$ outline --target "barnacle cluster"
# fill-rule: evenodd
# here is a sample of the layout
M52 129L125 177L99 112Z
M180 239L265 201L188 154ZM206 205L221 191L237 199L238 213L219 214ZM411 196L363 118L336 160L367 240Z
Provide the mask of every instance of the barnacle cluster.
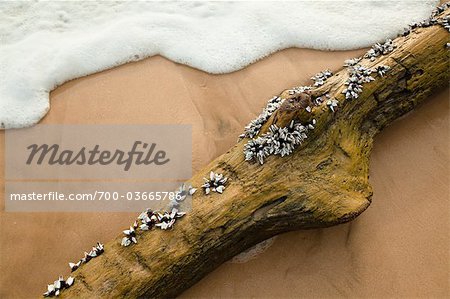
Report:
M245 159L246 161L250 161L254 159L258 160L260 164L263 164L266 157L270 155L270 151L268 145L267 147L268 139L263 137L258 137L258 138L248 141L244 148Z
M274 96L274 97L270 99L260 115L255 119L250 122L244 129L244 133L239 136L241 138L252 138L258 134L262 126L269 118L281 105L283 101L280 96Z
M60 276L58 280L57 280L52 284L47 285L47 291L43 294L45 298L46 297L59 296L61 290L69 287L73 285L74 281L74 277L68 277L68 279L64 280L63 276ZM85 252L83 257L76 263L69 262L69 266L72 272L78 269L82 264L87 263L92 259L100 255L104 252L104 245L98 241L95 246L93 246L90 252Z
M157 227L163 230L168 230L166 229L172 228L176 220L176 219L180 218L186 214L185 212L180 212L175 207L170 213L166 212L156 212L148 209L140 214L138 218L140 220L140 224L139 229L144 231L149 230L153 227Z
M76 263L69 262L69 267L71 268L71 272L75 271L76 270L84 263L88 263L91 259L101 255L104 251L104 246L102 243L98 242L97 243L96 245L92 247L91 251L89 253L87 252L84 253L84 257L82 258Z
M121 243L122 246L128 246L132 244L130 243L137 243L136 234L136 230L138 226L138 224L136 220L133 225L128 229L123 231L123 232L125 235L122 240Z
M297 86L299 87L294 87L288 90L288 94L291 95L293 95L303 93L306 91L310 90L313 88L310 86Z
M438 20L435 18L445 10L450 7L450 2L446 2L439 6L434 10L433 11L431 15L431 18L435 20L435 23L432 25L437 24L439 24L449 31L450 33L450 17L449 15L445 16Z
M187 198L187 196L191 196L195 193L197 189L183 183L175 193L174 198L170 202L169 206L170 212L164 211L154 211L148 208L139 215L134 223L128 229L123 231L124 236L121 241L121 245L125 247L137 242L136 230L147 231L155 227L163 230L172 229L177 219L182 217L187 213L179 211L179 203Z
M187 197L187 196L191 196L195 193L197 189L192 187L191 185L188 186L184 183L183 183L176 192L176 195L170 202L169 208L171 209L173 208L177 208L180 206L180 202L184 201Z
M346 99L357 99L362 91L362 84L370 82L375 79L371 76L372 70L356 63L356 65L349 67L349 71L350 77L346 80L345 85L347 86L342 92L345 96Z
M63 276L61 276L52 284L48 284L47 289L47 290L43 295L44 297L48 297L59 296L61 290L66 289L73 285L74 281L74 277L68 277L67 280L64 280Z
M398 36L406 36L410 34L413 29L419 28L423 28L432 26L438 24L442 25L446 29L450 32L450 16L445 16L439 19L438 16L440 14L446 9L450 7L450 1L439 6L432 12L430 17L420 22L413 22L406 28L404 28L403 32ZM382 44L378 43L373 46L364 56L364 58L369 59L373 62L378 56L385 55L393 51L396 47L391 39L387 39L385 43ZM353 66L358 64L361 58L354 58L356 59L346 60L344 66Z
M374 70L379 76L383 77L387 72L388 70L389 72L390 67L388 66L382 65L377 66Z
M177 208L176 210L174 207L170 213L166 212L162 214L158 213L158 217L159 223L155 224L155 226L163 230L165 230L173 228L173 226L176 220L182 217L187 213L185 212L179 212Z
M347 87L341 92L346 95L345 96L346 99L357 99L362 91L362 83L359 78L355 76L350 76L345 83Z
M349 67L357 65L361 60L363 58L357 57L359 58L354 58L345 60L344 63L344 67Z
M281 105L285 101L279 96L274 96L268 101L266 106L258 117L250 122L244 129L244 133L239 136L239 138L251 138L255 137L259 133L262 126L266 123L269 118ZM312 90L310 86L298 86L300 87L295 87L288 90L287 91L289 95L293 95L302 93L308 90ZM327 70L323 72L322 71L323 75L322 80L324 81L330 76L331 72Z
M144 231L149 230L154 226L156 225L158 221L158 217L156 215L152 210L148 208L138 216L138 218L141 222L139 228Z
M434 17L445 11L445 9L449 8L450 6L450 2L446 2L437 7L433 10L431 16Z
M391 39L387 39L384 43L376 43L364 56L364 58L371 59L369 60L373 61L379 56L388 54L393 51L396 47L394 43Z
M153 227L165 230L172 228L175 223L177 219L182 217L187 213L183 212L179 212L179 210L175 208L172 208L171 212L163 211L152 211L151 209L147 209L138 216L138 218L129 229L122 231L126 236L122 238L121 245L125 247L137 242L136 234L136 230L139 229L142 231L147 231L152 229Z
M363 83L368 83L375 80L371 75L373 71L370 69L358 64L351 68L350 67L350 72L352 76L354 76L358 77L361 81Z
M309 129L313 129L316 122L315 118L311 123L303 124L299 122L293 121L287 126L281 128L274 124L269 127L268 131L264 134L255 138L259 133L261 128L273 112L280 107L284 100L279 97L275 97L269 101L269 105L275 98L277 103L276 107L272 106L264 108L263 112L260 116L245 127L244 134L240 135L241 138L246 137L251 138L244 147L245 161L256 161L263 165L266 158L271 155L279 155L283 157L292 153L294 149L304 141L307 137L307 133ZM325 81L333 75L330 70L325 70L317 74L311 78L314 82L314 87L318 87L323 85ZM313 88L310 86L302 86L287 90L288 94L293 96L304 93ZM326 94L310 100L317 106L325 101L330 100L330 96ZM311 114L312 110L311 105L307 105L304 109ZM338 104L333 102L333 110Z
M292 120L288 126L280 128L274 124L270 126L269 131L255 139L249 140L244 148L245 160L248 161L256 160L262 165L265 159L270 155L279 155L283 157L292 153L294 149L304 141L307 137L308 129L313 129L316 122L314 118L311 123L306 125L299 123Z
M384 76L390 68L389 66L381 65L373 69L367 68L359 64L357 64L348 67L349 73L349 77L344 84L348 87L341 92L346 95L345 96L346 99L357 99L362 91L363 84L376 80L372 77L372 73L376 72L380 76Z
M219 193L223 193L225 189L225 185L228 179L228 178L223 176L223 174L219 174L212 171L211 171L209 176L208 178L204 178L205 183L201 186L204 190L206 195L208 195L211 191Z
M318 106L325 101L329 100L331 97L328 93L327 94L320 96L317 97L312 100L315 105ZM309 110L308 112L310 112Z
M438 24L442 25L445 28L450 31L449 20L449 16L442 17L441 19L438 19L438 15L442 13L446 9L450 7L450 2L447 2L435 8L431 14L431 16L423 21L419 22L415 22L411 23L408 27L404 29L403 33L400 35L405 36L409 35L411 31L417 28L423 28L432 26Z
M316 74L315 76L311 77L311 81L312 79L314 82L314 87L318 87L323 85L327 79L333 75L333 74L330 70L326 70Z
M440 24L446 29L450 32L450 15L448 15L446 16L441 19L441 23Z
M378 57L391 53L396 47L394 43L391 39L387 39L384 43L377 43L362 57L345 60L344 66L348 68L349 76L345 83L346 87L342 92L345 96L346 99L357 99L362 91L363 85L364 83L368 83L375 80L372 76L372 73L376 73L378 76L383 77L390 70L390 66L380 65L372 69L360 65L360 61L364 58L373 61ZM446 4L437 9L430 18L422 22L411 24L405 31L404 35L407 35L411 29L418 27L424 27L433 25L438 22L435 18L438 13L440 13L450 5ZM336 103L329 99L328 99L327 104L333 111Z
M408 35L411 31L412 30L416 28L423 28L430 27L430 26L438 24L438 21L436 17L432 15L428 18L420 22L414 22L410 24L409 23L409 27L404 29L404 31L403 36L404 36Z

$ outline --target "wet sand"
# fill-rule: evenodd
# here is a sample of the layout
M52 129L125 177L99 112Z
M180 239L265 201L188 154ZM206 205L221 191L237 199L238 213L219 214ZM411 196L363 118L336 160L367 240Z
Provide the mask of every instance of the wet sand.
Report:
M293 232L280 236L270 248L255 259L243 264L226 263L182 295L182 297L386 297L446 297L450 296L449 275L450 214L449 195L449 112L448 89L435 96L418 109L382 132L377 138L371 160L370 180L374 188L373 204L360 217L351 223L327 229ZM184 123L193 125L193 165L194 171L225 151L234 144L244 125L258 113L270 97L289 87L310 84L309 77L326 68L337 70L344 60L359 55L364 50L344 52L324 52L300 49L288 49L275 54L241 71L223 75L212 75L171 62L161 57L155 57L68 82L51 93L51 110L41 123L76 124L139 124ZM135 217L135 213L5 213L2 199L1 232L0 298L24 298L39 296L45 289L47 283L57 278L59 274L68 275L68 262L77 260L97 241L106 242L120 233ZM0 167L4 170L4 133L0 133ZM4 171L0 171L0 181L4 189Z

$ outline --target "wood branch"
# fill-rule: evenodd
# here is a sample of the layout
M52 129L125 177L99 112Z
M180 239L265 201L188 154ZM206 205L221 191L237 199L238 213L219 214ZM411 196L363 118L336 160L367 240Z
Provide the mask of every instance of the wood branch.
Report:
M363 86L363 91L358 99L346 100L342 93L348 76L345 67L327 80L323 86L312 90L311 96L315 97L327 93L339 100L339 106L334 114L324 103L313 108L312 113L306 113L301 106L301 99L285 91L280 95L288 100L270 118L261 133L271 124L284 126L294 119L304 121L316 119L318 124L304 144L288 157L270 156L264 165L244 161L243 148L248 139L241 140L226 153L213 161L194 176L190 181L195 186L200 186L211 170L226 175L230 180L224 193L205 195L200 189L193 197L193 208L170 232L157 230L138 233L138 244L127 247L120 246L120 236L105 245L105 253L74 272L75 284L61 293L62 297L139 297L164 298L176 296L233 256L258 243L277 234L293 230L326 227L350 221L363 212L371 202L372 190L368 180L369 159L374 137L379 131L397 118L412 110L439 88L447 85L449 80L449 61L447 48L448 32L442 27L437 25L426 28L420 28L406 37L399 37L394 41L397 47L392 53L378 57L374 62L364 58L360 64L372 68L383 64L391 68L385 77L376 76L376 80Z

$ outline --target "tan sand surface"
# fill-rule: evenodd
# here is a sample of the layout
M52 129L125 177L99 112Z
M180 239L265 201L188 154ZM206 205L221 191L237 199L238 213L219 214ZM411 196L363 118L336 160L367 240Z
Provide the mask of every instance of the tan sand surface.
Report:
M332 228L288 233L278 238L272 247L252 261L242 264L226 263L185 293L181 297L316 297L445 297L450 297L449 277L449 227L449 112L448 89L432 98L419 109L391 126L378 136L372 156L370 179L375 191L371 207L352 223ZM150 58L69 82L51 93L51 110L42 122L65 124L139 124L184 123L193 125L193 166L195 170L227 150L233 144L247 122L260 112L266 101L272 96L289 87L309 84L308 78L325 68L338 69L345 58L351 58L364 51L326 52L298 49L288 49L275 54L241 71L223 75L212 75L171 62L161 57ZM77 260L98 240L106 242L120 233L137 215L126 213L6 213L1 199L0 298L21 298L36 297L44 291L46 284L57 278L59 274L68 275L68 262ZM0 168L4 169L4 133L0 132ZM0 171L0 179L2 190L4 186L4 171Z

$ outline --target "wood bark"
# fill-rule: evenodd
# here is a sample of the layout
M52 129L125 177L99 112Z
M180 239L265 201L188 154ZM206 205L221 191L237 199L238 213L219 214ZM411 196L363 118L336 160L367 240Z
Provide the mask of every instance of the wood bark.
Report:
M176 223L172 231L155 230L138 233L138 244L127 247L120 246L121 235L105 245L105 253L74 272L75 284L61 293L63 297L89 298L98 297L139 297L164 298L176 296L233 256L258 243L277 234L299 229L322 228L347 222L358 216L370 205L372 192L368 179L370 154L375 135L394 120L415 108L435 91L447 85L449 80L448 33L443 27L438 25L416 29L410 35L395 39L396 49L389 54L379 57L373 62L367 59L361 61L362 65L372 68L383 64L391 68L385 77L377 76L375 81L364 84L362 93L357 100L346 100L342 92L348 75L345 67L328 79L324 85L311 91L315 97L327 93L339 100L339 107L334 114L324 103L308 113L287 100L271 117L262 131L273 123L283 126L293 119L307 120L316 119L317 125L304 144L288 157L270 156L264 165L244 161L243 148L248 139L240 141L226 153L214 160L195 175L190 181L194 186L200 186L211 170L226 175L230 180L224 193L206 195L199 189L193 197L193 209ZM285 91L280 95L285 98L294 97Z

